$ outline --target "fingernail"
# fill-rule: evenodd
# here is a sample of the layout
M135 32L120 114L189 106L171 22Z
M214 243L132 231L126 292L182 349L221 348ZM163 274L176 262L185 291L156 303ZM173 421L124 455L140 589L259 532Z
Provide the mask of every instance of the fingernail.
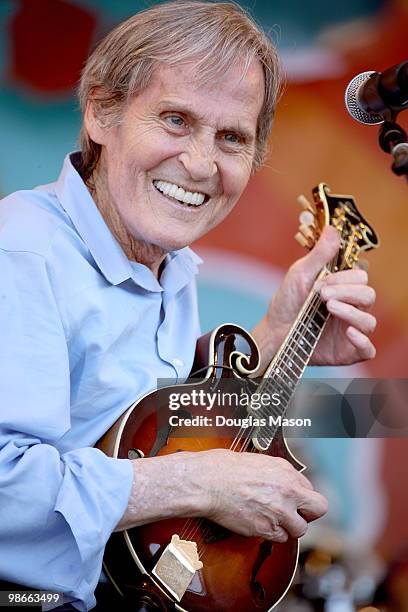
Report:
M326 304L329 310L334 311L338 311L339 309L339 302L335 301L337 300L330 299Z
M316 292L320 292L320 291L323 286L323 281L321 280L317 280L314 284L314 286L313 287Z
M333 297L334 293L333 289L331 287L325 286L323 286L321 292L320 292L323 298L324 297L326 299Z

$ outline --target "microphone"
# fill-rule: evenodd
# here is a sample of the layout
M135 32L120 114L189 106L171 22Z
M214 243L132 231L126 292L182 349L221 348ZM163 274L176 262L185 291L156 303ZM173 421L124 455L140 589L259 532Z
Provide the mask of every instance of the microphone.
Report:
M345 105L352 118L364 124L376 124L393 120L396 114L408 107L408 59L382 72L368 71L362 73L353 78L348 85L345 94Z

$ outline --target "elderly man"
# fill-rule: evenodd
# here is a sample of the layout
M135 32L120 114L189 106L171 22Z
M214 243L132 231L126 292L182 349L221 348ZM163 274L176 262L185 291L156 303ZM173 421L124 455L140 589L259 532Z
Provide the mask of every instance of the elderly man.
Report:
M100 576L104 547L112 531L171 517L205 516L240 534L260 536L278 542L305 534L307 523L326 513L327 503L306 478L284 461L264 455L217 450L149 458L136 461L109 458L92 446L136 398L154 387L158 378L186 379L190 371L199 330L195 288L198 257L187 247L222 221L232 211L252 174L264 160L279 84L277 55L269 40L235 4L180 1L147 10L122 23L100 43L85 66L79 90L84 117L80 152L67 156L58 182L5 197L0 208L1 321L0 538L0 578L36 589L61 591L76 610L87 610L95 605L94 591ZM368 337L376 321L366 310L375 300L364 271L354 270L330 275L319 290L333 316L313 360L316 364L346 364L374 357L375 350ZM253 334L261 350L263 368L271 360L319 272L338 250L337 233L328 229L311 253L293 265Z

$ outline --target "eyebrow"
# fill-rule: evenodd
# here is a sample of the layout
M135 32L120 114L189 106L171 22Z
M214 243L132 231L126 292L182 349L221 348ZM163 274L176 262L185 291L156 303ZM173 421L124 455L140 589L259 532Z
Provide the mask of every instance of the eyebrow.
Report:
M203 115L198 115L188 104L169 99L164 99L159 102L158 109L160 112L166 108L191 116L196 121L201 121L205 118ZM235 125L226 125L221 128L217 128L217 132L237 132L242 136L250 143L255 140L256 134L249 128L238 123Z

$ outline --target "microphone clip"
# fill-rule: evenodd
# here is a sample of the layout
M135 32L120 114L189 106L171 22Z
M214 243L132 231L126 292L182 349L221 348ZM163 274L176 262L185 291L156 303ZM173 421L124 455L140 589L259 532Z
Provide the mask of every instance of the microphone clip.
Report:
M379 142L380 146L384 152L391 154L394 160L391 167L392 171L398 176L405 176L408 182L408 147L407 134L403 128L394 121L384 121L379 132Z

